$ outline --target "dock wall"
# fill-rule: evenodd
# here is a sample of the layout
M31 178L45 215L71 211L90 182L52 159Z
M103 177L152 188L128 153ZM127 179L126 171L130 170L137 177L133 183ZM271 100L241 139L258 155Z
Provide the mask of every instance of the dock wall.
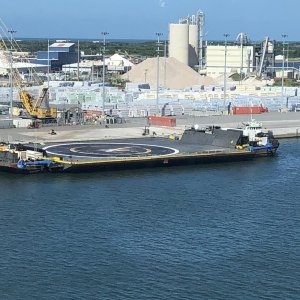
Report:
M300 125L299 127L283 128L276 128L272 129L273 133L275 138L281 139L286 138L299 138L300 136Z

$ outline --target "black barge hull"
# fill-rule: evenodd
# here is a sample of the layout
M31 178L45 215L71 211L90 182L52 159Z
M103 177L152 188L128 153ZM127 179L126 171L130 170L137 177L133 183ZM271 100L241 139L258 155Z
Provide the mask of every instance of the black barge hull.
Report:
M256 156L253 152L237 152L235 153L220 153L192 155L178 156L160 158L142 159L133 159L129 160L127 159L111 160L107 161L83 162L68 162L64 164L65 168L64 168L63 172L70 173L96 172L128 170L149 168L166 167L184 166L204 164L217 163L223 163L253 160Z
M215 129L211 132L192 130L186 130L181 139L172 140L164 138L148 138L110 140L94 142L82 142L64 143L47 146L39 150L45 154L45 161L18 161L18 166L6 168L2 167L3 170L16 173L26 173L59 172L74 173L104 171L111 171L148 168L163 167L181 166L214 163L220 163L251 160L257 157L264 156L270 156L276 153L277 147L261 147L250 149L247 147L237 147L241 141L242 131Z

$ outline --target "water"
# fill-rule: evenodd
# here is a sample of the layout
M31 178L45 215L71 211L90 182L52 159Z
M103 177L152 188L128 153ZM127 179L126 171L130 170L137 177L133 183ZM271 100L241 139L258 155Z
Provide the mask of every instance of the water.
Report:
M203 166L96 174L24 176L0 174L1 197L0 204L0 299L9 299L300 299L300 167L300 140L282 140L278 157L240 163L207 165Z

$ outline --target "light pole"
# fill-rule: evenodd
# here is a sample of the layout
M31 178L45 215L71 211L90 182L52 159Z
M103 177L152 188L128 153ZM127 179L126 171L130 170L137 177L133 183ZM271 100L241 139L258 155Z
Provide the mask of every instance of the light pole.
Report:
M224 108L226 103L226 98L227 82L227 39L230 35L227 33L224 34L225 42L225 51L224 49L225 54L223 55L225 55L224 60Z
M159 115L159 65L160 53L159 55L160 49L160 37L164 34L160 33L156 33L157 39L157 82L156 99L156 115Z
M7 31L10 35L10 79L9 77L10 81L10 116L12 119L13 115L13 34L18 32L12 29L11 29Z
M47 65L48 63L47 70L47 86L49 90L50 75L50 60L49 47L50 47L49 43L49 39L48 38L47 47Z
M104 118L105 114L105 81L105 62L106 40L106 36L110 33L106 32L101 32L101 33L103 37L103 56L102 54L103 61L103 65L102 82L102 115Z
M283 49L282 58L282 76L281 89L282 105L284 102L284 69L285 53L285 39L289 36L286 34L282 34L283 41L282 44Z
M78 39L77 47L78 45L77 52L77 81L80 81L80 77L79 73L80 71L80 42Z
M246 33L240 32L237 38L237 40L241 41L240 42L241 54L240 71L240 85L242 81L244 76L242 75L244 75L243 71L244 65L243 67L244 55L244 40L245 42L247 38L245 34Z
M166 76L167 68L167 40L165 40L164 47L164 88L166 88L166 84L167 74Z

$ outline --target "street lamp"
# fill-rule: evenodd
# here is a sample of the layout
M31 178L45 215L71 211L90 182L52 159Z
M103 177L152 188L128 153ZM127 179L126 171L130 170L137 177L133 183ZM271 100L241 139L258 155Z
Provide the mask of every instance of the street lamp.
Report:
M80 68L80 42L78 39L77 46L77 81L80 81L80 74L79 76Z
M101 32L101 33L103 37L103 54L102 56L103 60L103 64L102 85L102 112L103 118L105 115L105 62L106 40L106 36L110 33L106 32Z
M159 115L159 65L160 53L159 55L160 49L160 37L164 34L160 33L156 33L157 39L157 82L156 99L156 115Z
M10 79L9 77L10 83L10 116L12 119L13 115L13 34L18 32L12 29L11 29L7 31L10 35Z
M241 53L240 72L240 85L244 77L244 65L243 67L244 59L244 42L247 42L247 37L245 33L241 32L242 33L239 33L237 37L237 41L241 42L240 43Z
M50 56L49 51L50 43L49 45L49 40L48 38L47 47L47 86L49 90L50 75Z
M282 34L283 41L282 44L283 49L282 58L282 77L281 88L282 88L281 90L282 104L283 106L284 100L284 69L285 53L285 39L289 36L286 34Z
M223 52L225 52L224 56L225 54L224 61L224 108L226 103L226 98L227 82L227 77L226 79L227 75L227 38L231 35L227 33L224 34L225 42L225 51Z

